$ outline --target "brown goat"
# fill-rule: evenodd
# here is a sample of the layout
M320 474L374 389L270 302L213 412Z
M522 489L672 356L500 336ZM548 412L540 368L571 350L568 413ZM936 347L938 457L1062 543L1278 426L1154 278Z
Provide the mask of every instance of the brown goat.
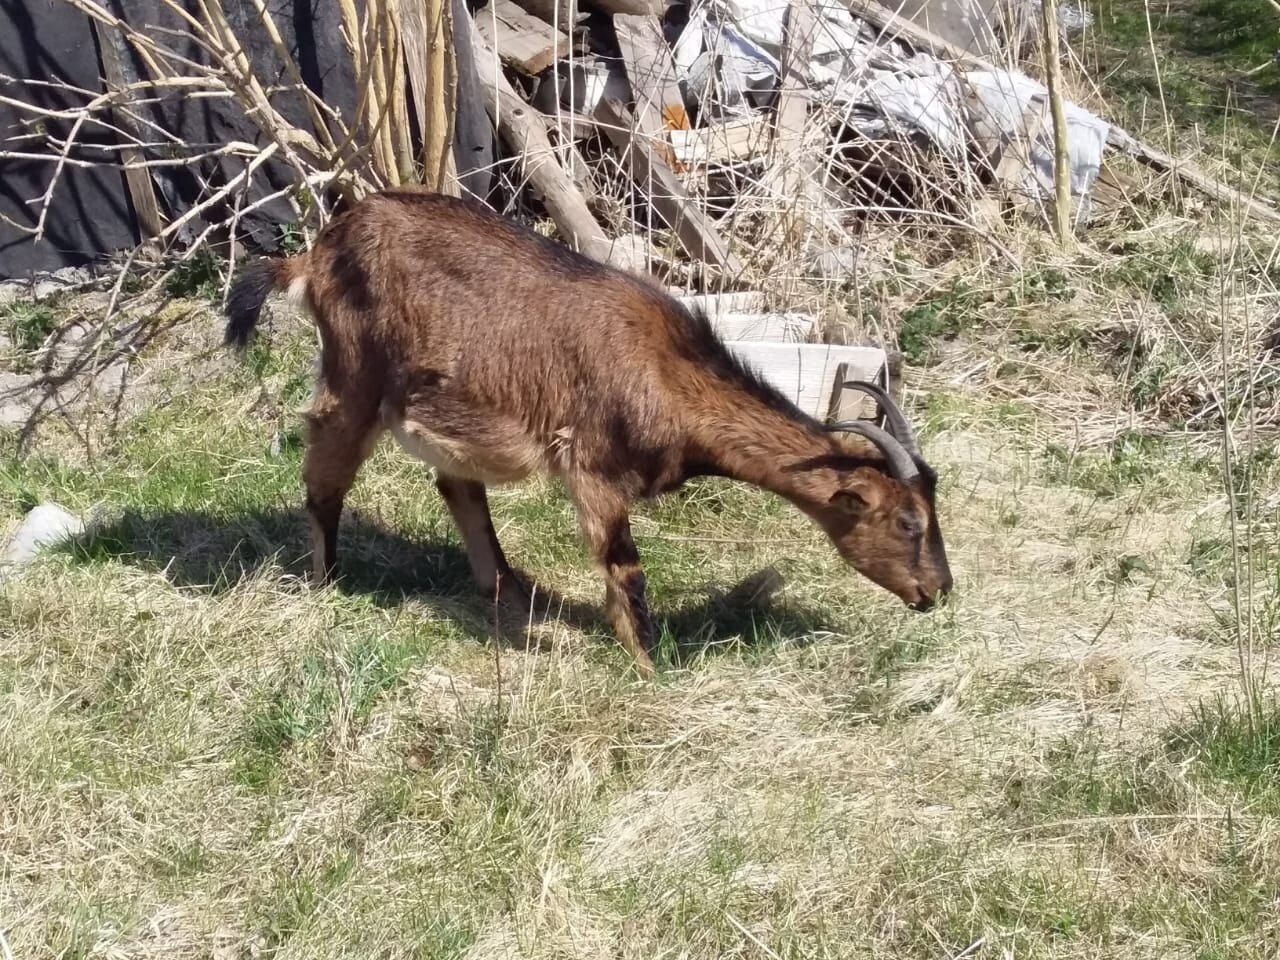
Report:
M304 467L316 578L326 581L333 573L338 525L346 494L382 431L390 430L406 450L437 469L436 484L463 538L474 578L482 589L527 609L528 592L507 563L491 522L485 488L543 471L561 477L576 505L581 528L606 582L606 614L643 675L651 675L655 635L645 597L645 579L627 519L630 503L678 488L692 476L717 475L745 481L785 497L819 524L847 563L915 608L927 609L952 583L934 506L935 473L923 462L906 419L877 386L859 384L881 404L888 431L860 421L825 429L734 358L702 315L690 311L645 279L599 264L471 202L406 188L370 195L331 222L308 253L286 259L253 261L240 272L227 299L228 343L246 345L267 295L278 287L309 307L320 332L321 354Z

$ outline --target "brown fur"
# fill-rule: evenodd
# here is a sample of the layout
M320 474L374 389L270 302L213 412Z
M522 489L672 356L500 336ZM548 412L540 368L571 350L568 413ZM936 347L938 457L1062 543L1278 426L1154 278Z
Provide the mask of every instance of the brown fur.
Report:
M307 254L285 260L258 262L243 270L228 300L229 340L247 342L263 300L272 286L304 294L323 343L304 468L317 577L331 575L342 501L381 432L391 430L408 450L437 468L439 489L463 537L478 585L522 604L528 599L496 540L485 497L485 485L510 482L539 471L561 477L577 505L582 531L606 579L606 610L620 640L647 676L655 636L644 596L644 576L627 521L631 502L674 489L694 475L722 475L754 484L786 498L819 523L849 564L911 605L926 607L952 582L934 512L932 471L908 486L890 478L876 445L859 437L832 435L735 360L717 339L705 317L693 315L650 282L596 263L472 203L410 189L372 194L331 223Z

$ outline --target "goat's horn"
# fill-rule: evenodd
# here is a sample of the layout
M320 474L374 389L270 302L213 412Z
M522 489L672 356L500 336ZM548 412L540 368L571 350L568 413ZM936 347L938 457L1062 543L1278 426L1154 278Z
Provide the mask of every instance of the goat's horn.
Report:
M883 452L890 474L903 483L909 483L919 476L920 471L915 459L904 446L893 435L869 422L859 420L838 422L828 426L828 430L858 434L873 442Z
M888 431L914 458L922 456L914 431L905 415L883 388L876 384L864 381L846 381L843 386L861 391L873 397L883 412Z

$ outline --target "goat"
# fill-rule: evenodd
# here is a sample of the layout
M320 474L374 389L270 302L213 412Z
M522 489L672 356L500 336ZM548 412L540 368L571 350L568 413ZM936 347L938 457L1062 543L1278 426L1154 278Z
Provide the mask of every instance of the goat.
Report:
M277 288L308 308L318 328L321 347L303 468L317 582L333 577L340 513L358 470L384 431L436 470L436 485L464 541L474 580L489 595L528 609L528 589L508 564L491 521L485 487L516 481L540 470L561 478L576 506L581 531L604 575L606 616L643 677L652 675L655 632L645 597L645 578L628 521L630 503L676 489L692 477L715 475L744 481L784 497L821 526L845 562L916 609L927 609L953 585L935 510L936 473L924 462L907 418L877 385L853 383L879 403L886 428L858 420L824 428L731 354L704 315L687 309L650 280L599 264L474 202L408 188L370 194L332 220L307 253L285 259L256 259L240 271L227 297L227 343L242 349L250 340L266 297Z

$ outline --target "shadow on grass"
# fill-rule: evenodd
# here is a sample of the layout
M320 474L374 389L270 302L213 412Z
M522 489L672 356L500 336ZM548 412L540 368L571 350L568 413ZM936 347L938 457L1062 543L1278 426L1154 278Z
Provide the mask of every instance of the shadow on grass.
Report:
M66 548L80 562L120 561L161 573L173 584L218 595L267 567L282 567L287 574L303 578L309 570L308 518L299 509L260 509L225 517L192 511L146 514L130 511ZM450 618L478 638L490 639L497 633L507 642L522 646L538 640L525 634L529 611L496 618L493 604L474 588L464 550L448 540L412 541L355 510L347 510L340 533L337 590L348 595L365 595L381 606L394 607L411 598L425 603L434 613ZM707 598L672 611L655 604L654 623L667 661L680 663L734 649L810 642L815 636L835 629L820 611L777 600L782 578L767 568L726 589L710 588ZM600 606L567 598L540 582L537 586L533 623L562 623L588 633L610 635Z

